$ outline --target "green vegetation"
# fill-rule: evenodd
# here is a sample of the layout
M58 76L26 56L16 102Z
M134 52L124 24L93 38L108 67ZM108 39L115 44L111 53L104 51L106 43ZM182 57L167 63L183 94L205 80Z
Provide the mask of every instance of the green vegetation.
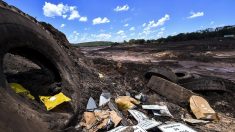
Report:
M147 44L156 43L173 42L183 41L196 40L200 40L214 38L222 38L226 35L235 35L235 26L223 26L225 27L209 28L204 30L200 30L195 32L187 33L181 33L177 35L173 36L169 36L166 38L161 38L154 40L135 39L128 40L130 41L128 42L124 41L124 44Z
M88 47L103 46L110 46L114 44L114 42L104 41L96 41L92 42L87 42L75 44L73 44L73 46L78 47Z
M181 33L177 35L173 36L168 36L167 38L163 38L159 39L158 40L166 42L171 41L175 42L176 41L182 41L195 40L199 40L213 38L221 38L225 36L223 35L235 35L235 26L223 26L225 27L209 28L204 30L200 30L195 32L187 33Z
M224 38L225 35L235 36L235 25L232 26L228 26L213 28L209 28L204 30L200 30L195 32L187 33L180 33L174 36L169 36L165 38L154 39L150 40L138 39L132 39L128 41L124 40L124 42L122 43L112 42L106 41L102 41L86 42L84 43L72 44L76 47L86 47L105 46L115 46L121 44L127 45L138 44L158 44L166 42L177 42L182 41L199 40L215 38Z

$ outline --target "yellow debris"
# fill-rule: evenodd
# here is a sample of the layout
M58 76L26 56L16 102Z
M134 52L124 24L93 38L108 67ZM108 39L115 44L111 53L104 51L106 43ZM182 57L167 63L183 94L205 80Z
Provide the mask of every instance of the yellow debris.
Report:
M51 110L57 106L65 102L68 102L72 100L66 96L62 93L59 93L59 94L52 96L39 96L40 100L43 102L46 107L46 108L48 111Z
M140 102L129 96L119 96L116 100L115 98L115 102L120 110L127 110L131 109L135 107L135 104L140 104Z
M30 99L34 100L36 98L30 94L30 93L31 92L26 89L21 85L17 83L10 83L10 87L18 94L20 94L26 96Z

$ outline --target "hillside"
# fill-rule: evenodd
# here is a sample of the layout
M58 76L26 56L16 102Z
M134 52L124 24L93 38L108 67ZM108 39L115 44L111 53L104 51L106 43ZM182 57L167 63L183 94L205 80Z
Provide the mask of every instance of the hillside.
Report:
M102 46L112 46L110 45L114 44L114 42L104 41L94 41L92 42L86 42L82 43L72 44L73 46L78 47L87 47Z

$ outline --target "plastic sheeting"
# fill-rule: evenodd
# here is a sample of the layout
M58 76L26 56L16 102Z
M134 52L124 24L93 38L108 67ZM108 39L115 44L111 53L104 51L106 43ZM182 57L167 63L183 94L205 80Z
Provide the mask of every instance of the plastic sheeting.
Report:
M46 108L48 111L51 110L57 106L65 102L68 102L72 100L66 96L62 93L59 93L59 94L52 96L39 96L40 100L43 102L46 107Z

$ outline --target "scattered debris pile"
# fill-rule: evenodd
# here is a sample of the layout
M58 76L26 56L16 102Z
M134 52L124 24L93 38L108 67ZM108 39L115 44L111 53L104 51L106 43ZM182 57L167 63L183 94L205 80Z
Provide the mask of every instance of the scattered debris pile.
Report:
M146 115L149 120L153 119L157 122L161 122L161 125L159 124L146 131L165 131L159 126L164 125L172 124L172 126L179 126L175 128L191 131L234 131L233 127L235 126L234 113L233 111L235 107L232 99L234 95L233 90L235 86L233 82L226 83L230 81L210 76L204 76L194 73L190 73L187 71L177 71L168 67L167 65L161 66L132 63L125 62L127 63L116 62L99 58L94 58L93 61L98 70L103 73L104 78L111 78L115 84L115 89L111 89L112 96L110 100L116 107L121 116L124 123L121 122L119 127L113 128L114 131L126 131L132 127L138 125L138 120L135 120L129 110L134 110L142 113ZM108 104L105 110L110 110L110 109ZM119 99L123 99L122 103L118 102ZM97 107L99 110L104 108ZM162 72L158 72L160 68ZM194 84L197 88L193 88Z
M152 69L145 74L145 76L149 81L147 87L152 90L158 94L163 96L169 101L173 102L178 105L184 107L185 112L189 115L191 115L190 117L186 117L182 114L180 119L175 118L168 109L167 102L162 102L159 100L151 100L149 96L144 93L140 93L136 95L134 95L126 91L124 95L119 95L111 96L111 93L106 91L101 94L99 102L99 106L98 108L95 101L92 97L88 100L87 107L87 112L83 113L83 118L79 124L78 123L75 129L85 131L108 131L112 132L137 131L145 132L146 131L161 131L165 132L172 131L182 131L195 132L198 130L189 126L192 125L203 125L211 123L215 123L220 120L217 113L213 109L205 99L192 91L181 86L174 82L176 79L172 81L168 81L170 76L168 76L174 72L169 69L170 68L156 67L156 69ZM165 69L161 73L157 69ZM163 120L159 121L160 117L166 118ZM174 74L175 78L177 78L176 74ZM200 90L205 90L205 88ZM188 113L185 111L189 111ZM111 114L113 111L113 115Z

